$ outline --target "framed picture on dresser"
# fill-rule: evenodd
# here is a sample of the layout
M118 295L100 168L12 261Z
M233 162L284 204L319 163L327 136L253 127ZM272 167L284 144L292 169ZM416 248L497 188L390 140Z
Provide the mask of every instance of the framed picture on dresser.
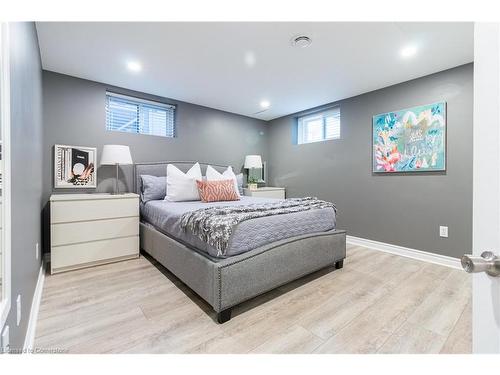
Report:
M262 161L262 168L255 168L249 169L248 173L248 177L253 179L254 180L258 183L266 183L267 177L267 166L266 161Z
M96 188L97 182L96 162L97 158L97 149L93 147L58 145L54 145L54 188Z

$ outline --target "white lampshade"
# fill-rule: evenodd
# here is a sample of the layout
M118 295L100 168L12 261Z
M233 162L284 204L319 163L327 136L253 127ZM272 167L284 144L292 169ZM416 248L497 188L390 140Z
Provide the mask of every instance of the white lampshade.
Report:
M133 164L129 147L122 145L104 145L104 146L101 158L101 165Z
M261 156L259 155L247 155L245 158L244 168L248 169L253 168L262 168L262 163Z

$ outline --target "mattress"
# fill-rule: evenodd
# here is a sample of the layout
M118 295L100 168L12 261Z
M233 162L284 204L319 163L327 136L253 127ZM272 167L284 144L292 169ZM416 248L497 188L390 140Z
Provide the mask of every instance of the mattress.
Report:
M269 216L243 221L234 228L227 248L225 258L249 251L273 242L301 235L329 231L335 229L336 217L332 208L311 210L281 215ZM213 257L217 257L217 250L188 231L181 229L180 220L184 213L207 207L243 205L254 203L273 202L277 199L262 198L242 196L240 201L204 203L200 201L184 202L171 202L163 200L154 200L141 205L141 220L153 225L156 229L182 243L208 254Z

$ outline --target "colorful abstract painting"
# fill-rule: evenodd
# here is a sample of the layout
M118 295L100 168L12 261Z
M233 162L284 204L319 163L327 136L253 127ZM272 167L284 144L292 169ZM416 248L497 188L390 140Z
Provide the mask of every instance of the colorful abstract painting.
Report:
M425 171L444 171L446 159L446 102L441 102L377 115L373 117L373 172L378 173L412 172Z

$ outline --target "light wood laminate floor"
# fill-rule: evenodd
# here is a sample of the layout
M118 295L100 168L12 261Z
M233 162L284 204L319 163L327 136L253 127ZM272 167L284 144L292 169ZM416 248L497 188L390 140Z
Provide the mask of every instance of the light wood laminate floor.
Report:
M208 305L171 274L151 259L142 256L138 259L71 272L46 277L36 330L35 348L60 349L73 353L471 353L471 278L465 272L359 247L348 246L344 268L340 270L326 269L291 283L240 305L233 309L233 318L222 326L215 322L215 314Z

